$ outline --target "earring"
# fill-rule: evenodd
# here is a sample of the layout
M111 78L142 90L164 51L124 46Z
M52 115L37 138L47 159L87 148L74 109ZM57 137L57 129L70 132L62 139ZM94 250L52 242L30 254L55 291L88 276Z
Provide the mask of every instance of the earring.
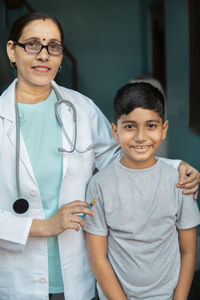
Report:
M60 65L58 71L59 73L62 69L62 65Z
M16 68L16 63L11 61L10 60L10 64L12 68Z

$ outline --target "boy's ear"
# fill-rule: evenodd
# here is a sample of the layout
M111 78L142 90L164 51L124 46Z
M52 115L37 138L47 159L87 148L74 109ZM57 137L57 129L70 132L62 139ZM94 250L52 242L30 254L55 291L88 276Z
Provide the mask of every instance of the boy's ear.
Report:
M117 130L117 126L113 123L112 124L112 133L115 141L119 141Z
M166 120L163 125L162 141L163 140L166 138L167 134L168 127L169 125L168 120Z

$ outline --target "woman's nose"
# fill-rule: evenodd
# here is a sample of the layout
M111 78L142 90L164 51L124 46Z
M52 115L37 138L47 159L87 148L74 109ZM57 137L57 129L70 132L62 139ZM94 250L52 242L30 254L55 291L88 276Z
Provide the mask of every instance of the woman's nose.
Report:
M37 54L37 58L45 60L49 58L49 54L46 48L44 48Z

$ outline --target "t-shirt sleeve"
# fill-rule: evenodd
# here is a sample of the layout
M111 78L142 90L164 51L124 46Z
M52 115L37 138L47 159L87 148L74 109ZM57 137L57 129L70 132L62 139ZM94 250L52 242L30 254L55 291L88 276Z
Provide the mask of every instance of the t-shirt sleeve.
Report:
M108 229L106 224L104 208L103 199L100 186L97 183L94 176L89 183L88 186L86 194L86 200L89 204L95 196L99 199L97 201L92 208L96 215L92 217L88 215L86 219L86 222L84 230L90 233L97 235L103 236L107 236L108 232Z
M182 189L178 189L179 206L178 211L176 225L178 229L187 229L198 226L200 223L200 214L198 206L197 201L193 199L193 195L185 195L182 193Z
M170 159L161 157L157 157L157 159L159 159L171 166L175 168L176 169L178 169L181 162L181 160L174 159Z

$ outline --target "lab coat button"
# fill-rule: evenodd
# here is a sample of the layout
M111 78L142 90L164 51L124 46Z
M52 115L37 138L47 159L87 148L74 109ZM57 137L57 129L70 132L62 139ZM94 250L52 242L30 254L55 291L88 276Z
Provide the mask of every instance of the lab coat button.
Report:
M46 283L47 281L48 280L44 277L41 277L40 280L41 283Z
M33 197L34 196L37 194L37 190L33 189L30 191L30 193Z

